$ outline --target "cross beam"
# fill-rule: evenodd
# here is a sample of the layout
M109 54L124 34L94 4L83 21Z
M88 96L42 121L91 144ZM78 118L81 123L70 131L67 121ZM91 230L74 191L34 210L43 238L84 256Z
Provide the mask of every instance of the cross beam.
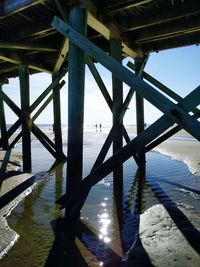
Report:
M82 180L80 187L80 191L78 197L72 196L66 194L57 201L62 207L68 207L69 215L72 210L69 209L73 207L72 212L74 213L75 209L77 209L76 212L81 209L88 194L92 186L93 186L101 180L107 175L114 170L117 165L123 163L130 158L132 154L137 152L139 153L142 149L144 147L151 142L158 136L164 132L174 124L172 120L165 115L161 117L144 131L116 153ZM189 112L193 107L197 105L200 97L200 86L178 103L177 106L180 106Z
M178 105L176 105L171 101L148 84L135 75L130 71L115 60L87 39L57 17L54 17L52 24L53 27L57 29L60 33L69 38L71 42L75 44L87 54L94 58L98 62L100 63L109 70L121 80L131 87L135 89L138 94L142 96L161 111L174 123L177 123L183 128L200 141L200 124L197 120L193 118L183 109Z

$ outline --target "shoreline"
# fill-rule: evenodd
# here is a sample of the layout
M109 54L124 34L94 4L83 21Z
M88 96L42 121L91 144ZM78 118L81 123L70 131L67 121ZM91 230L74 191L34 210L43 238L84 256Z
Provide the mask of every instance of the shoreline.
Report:
M168 156L173 160L181 161L187 165L190 171L193 175L200 176L200 143L197 141L191 141L171 140L167 140L155 148L154 151L157 151L164 155Z
M170 157L171 159L181 161L188 165L187 166L192 174L200 176L200 143L194 140L175 140L171 139L166 141L157 147L153 150ZM32 192L33 188L37 183L36 181L32 186L29 187L8 204L1 209L0 210L0 225L1 223L0 232L1 237L0 244L0 259L4 256L15 243L18 240L19 236L16 232L9 227L6 219L10 214L15 207L28 195ZM0 193L0 196L2 196L8 192L8 191L32 177L35 175L32 173L26 174L22 174L13 176L3 181ZM21 157L20 153L13 153L12 151L10 161L16 164L9 163L7 170L8 171L16 170L16 165L20 165L21 161ZM176 134L176 136L185 137L190 136L185 132ZM0 151L0 159L2 159L4 155L5 151ZM128 133L135 134L134 128ZM52 135L53 136L52 132L47 133L51 139ZM31 141L35 141L34 137Z

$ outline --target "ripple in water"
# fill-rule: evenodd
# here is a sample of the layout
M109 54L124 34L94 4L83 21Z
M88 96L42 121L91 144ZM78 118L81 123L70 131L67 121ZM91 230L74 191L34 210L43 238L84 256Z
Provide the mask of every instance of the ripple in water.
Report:
M179 203L185 204L188 208L193 207L195 211L200 212L199 201L200 180L189 172L187 166L180 162L174 161L167 157L155 152L151 152L147 154L147 161L146 180L138 177L136 165L131 158L124 165L124 186L122 192L113 192L113 186L112 175L109 175L96 185L92 189L82 210L81 219L78 223L76 234L73 234L74 226L64 222L59 218L63 216L55 202L64 193L66 180L65 179L66 165L60 165L54 170L44 180L40 181L32 193L15 208L8 220L10 227L20 234L20 238L17 243L1 261L1 267L16 267L63 266L75 267L82 266L119 266L124 253L129 250L136 240L138 233L140 213L159 203L165 205L169 205ZM85 175L89 172L95 158L100 148L99 143L92 142L90 146L84 145L85 161ZM40 149L36 145L36 152Z

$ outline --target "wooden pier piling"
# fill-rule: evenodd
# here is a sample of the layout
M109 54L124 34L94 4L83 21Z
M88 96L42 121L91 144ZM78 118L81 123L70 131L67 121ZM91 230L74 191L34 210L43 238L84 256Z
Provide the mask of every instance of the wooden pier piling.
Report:
M67 156L68 160L67 169L67 191L72 192L76 191L79 186L82 179L83 155L83 137L84 103L84 94L85 72L85 55L83 51L71 42L70 42L69 46L68 73L68 124L68 147ZM86 29L87 15L85 7L73 7L70 13L69 20L70 25L80 33L83 35L86 35Z

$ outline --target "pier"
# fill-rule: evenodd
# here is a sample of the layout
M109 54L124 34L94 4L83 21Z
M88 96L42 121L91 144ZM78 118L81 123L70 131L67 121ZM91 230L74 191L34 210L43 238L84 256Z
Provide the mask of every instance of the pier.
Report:
M90 0L67 1L61 0L5 0L0 2L0 129L1 133L0 144L1 148L6 151L5 157L0 170L0 180L4 175L11 151L18 141L22 137L22 156L23 172L28 173L32 170L31 135L32 133L55 159L55 165L67 161L66 175L67 179L65 194L56 201L65 211L66 218L73 218L78 216L92 187L113 171L113 187L118 191L123 190L123 163L132 157L141 172L145 172L145 162L146 154L158 145L183 129L200 142L200 111L198 107L200 103L200 86L191 89L191 93L184 98L178 95L173 89L166 86L146 72L145 67L152 52L192 45L200 45L200 2L196 0L166 0L162 1L142 0L110 0L106 1ZM85 68L86 64L94 78L112 114L112 127L102 147L88 176L83 177L83 136L85 91ZM52 75L52 82L33 103L30 103L30 86L29 81L30 75L44 72ZM54 131L55 137L53 142L34 122L51 101L53 104ZM68 73L68 99L66 95L66 107L68 111L68 125L67 154L63 153L62 127L61 122L60 91L66 83L65 77ZM134 95L136 99L137 136L131 140L123 123L124 116ZM9 78L19 77L19 87L21 106L17 106L7 95L4 90L4 85L9 83ZM164 114L150 126L145 128L144 98ZM111 72L112 95L110 95L98 70L97 63L101 65ZM7 115L4 109L5 103L17 117L16 122L7 130ZM124 96L123 83L130 87L128 93ZM123 65L123 59L130 57L127 67ZM106 159L107 154L111 146L113 155ZM138 174L138 184L142 183ZM124 139L127 145L122 145ZM12 135L16 135L13 141Z

